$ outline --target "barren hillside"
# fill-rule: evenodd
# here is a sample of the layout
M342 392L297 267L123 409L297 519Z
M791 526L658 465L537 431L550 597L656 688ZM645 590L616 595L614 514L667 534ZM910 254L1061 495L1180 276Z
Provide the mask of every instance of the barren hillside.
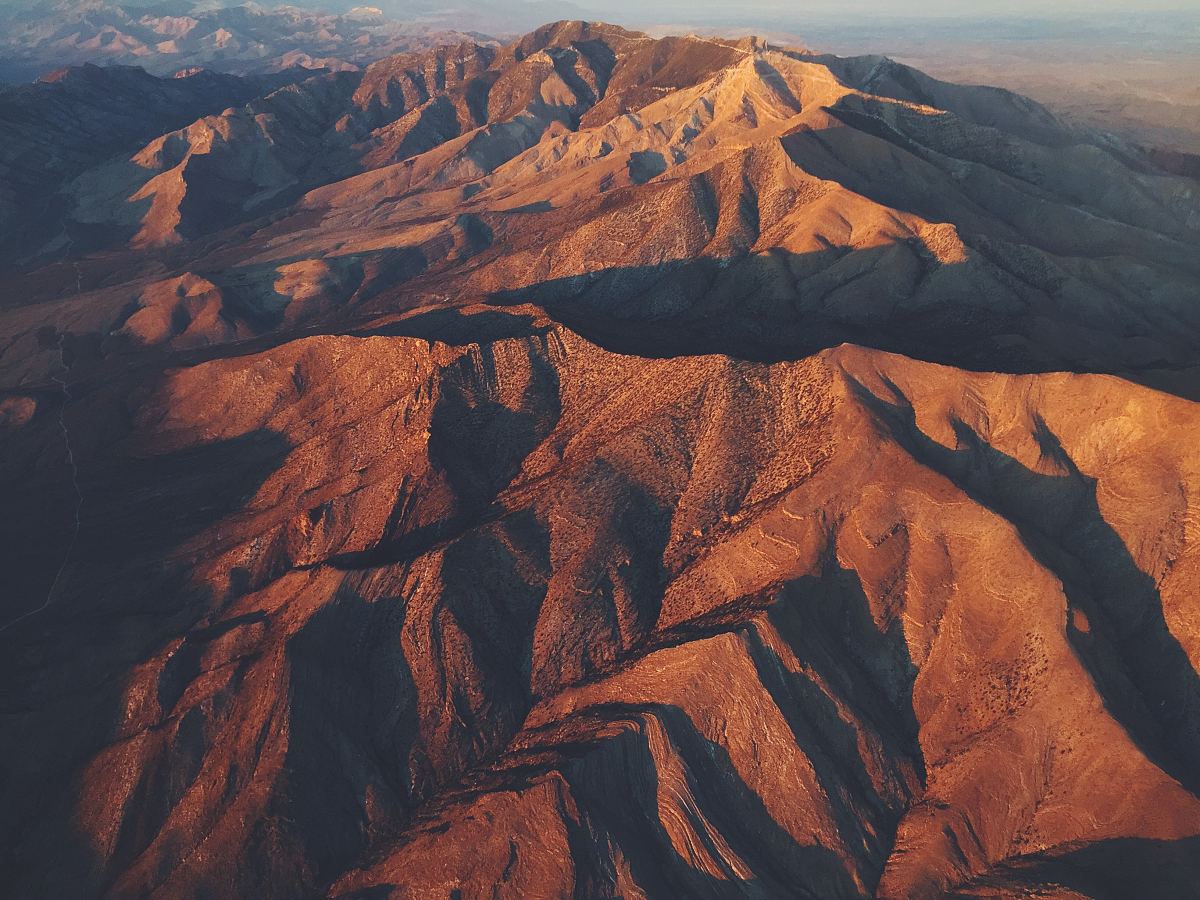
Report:
M1189 897L1200 880L1200 354L1200 184L1112 137L1064 123L1034 101L997 89L949 85L883 57L827 57L751 39L651 38L608 25L560 21L501 48L467 42L262 88L219 107L205 93L190 119L116 131L103 153L79 151L36 185L47 211L0 249L0 466L6 582L0 621L0 877L22 897ZM35 101L13 157L47 143Z

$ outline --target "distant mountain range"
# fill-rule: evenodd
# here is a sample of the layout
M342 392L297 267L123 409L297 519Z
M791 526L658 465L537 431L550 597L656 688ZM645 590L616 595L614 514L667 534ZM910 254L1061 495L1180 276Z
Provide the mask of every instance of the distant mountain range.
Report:
M120 4L97 0L43 4L11 12L0 20L0 80L27 81L59 67L84 63L137 65L154 74L169 74L195 67L208 67L230 73L274 71L294 66L333 69L353 69L387 55L468 37L438 23L437 17L407 19L403 24L370 4L350 8L338 14L315 12L292 6L264 6L252 2L237 6L215 6L209 3L178 0L149 4Z

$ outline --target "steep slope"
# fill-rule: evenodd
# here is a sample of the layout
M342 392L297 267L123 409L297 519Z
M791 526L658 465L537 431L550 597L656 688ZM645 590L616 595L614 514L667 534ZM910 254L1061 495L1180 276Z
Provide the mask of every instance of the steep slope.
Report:
M309 189L369 170L373 178L403 179L405 191L429 186L429 169L439 169L437 180L471 181L487 174L550 135L576 128L591 109L620 108L623 97L650 89L659 92L688 85L723 66L738 54L728 47L695 60L697 40L658 54L638 51L648 39L611 26L566 21L545 27L502 49L471 43L393 57L369 66L362 74L316 78L160 138L127 161L116 161L81 178L71 190L77 199L76 219L91 224L142 224L133 236L134 246L172 243L186 236L210 232L260 211L256 202L208 217L194 211L194 198L220 184L236 193L250 181L252 193L285 185ZM189 179L190 169L203 169L207 175L196 185ZM155 198L148 212L143 200ZM662 82L648 88L644 79Z
M201 71L183 77L158 79L137 68L84 66L57 70L33 85L0 87L0 125L6 137L0 149L0 180L9 203L0 206L0 262L38 249L37 240L50 241L50 248L63 251L66 236L53 230L61 225L57 193L65 182L107 158L138 147L149 138L195 119L199 115L241 104L263 92L303 77L296 72L241 78Z
M619 359L532 317L533 334L453 347L405 337L323 337L179 371L137 398L133 429L77 454L85 503L79 542L55 604L20 626L26 644L5 681L8 699L39 697L6 740L13 788L11 865L34 896L93 882L120 896L232 893L287 897L329 883L367 849L380 861L337 882L336 892L392 883L400 896L476 895L495 882L517 895L705 895L743 884L772 897L798 886L818 896L931 896L1015 858L1083 842L1186 839L1196 832L1197 697L1193 517L1198 475L1187 438L1198 426L1192 404L1105 377L971 375L848 347L800 363L738 364L719 357ZM72 805L85 840L68 865L40 868L38 852L62 850L61 818ZM128 388L95 386L69 424L83 434ZM33 772L19 736L70 720L72 739L42 747ZM45 681L64 667L103 689L104 701ZM83 767L51 794L34 773L71 764ZM167 489L178 519L161 518Z
M501 48L464 43L304 80L162 134L131 155L80 172L70 185L75 220L100 227L103 250L6 273L0 283L0 482L10 510L0 526L10 587L0 609L0 877L19 896L200 897L1185 897L1196 880L1200 816L1200 458L1196 457L1200 200L1195 184L1114 139L1065 127L1039 106L1007 92L942 84L880 57L846 60L745 42L650 38L598 23L562 22Z
M534 301L598 339L633 320L650 323L642 346L671 344L779 359L849 340L974 368L1160 370L1188 364L1196 339L1194 243L1200 230L1200 204L1193 180L1157 169L1149 158L1100 135L1068 129L1031 102L1002 91L944 85L882 59L840 60L772 49L759 43L725 44L692 39L655 42L608 26L559 22L499 51L469 44L380 62L359 76L319 77L162 137L131 158L87 173L74 183L75 219L144 248L207 238L170 264L177 273L249 269L334 256L363 277L349 299L363 317L396 309L398 282L405 298L491 296L500 302ZM252 219L278 209L240 232L232 252L218 236L232 221Z

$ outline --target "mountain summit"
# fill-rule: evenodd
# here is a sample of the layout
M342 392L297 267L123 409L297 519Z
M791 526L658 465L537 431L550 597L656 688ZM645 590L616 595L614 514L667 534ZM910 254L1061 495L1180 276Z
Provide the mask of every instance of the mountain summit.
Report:
M0 94L0 118L24 123L1 159L0 460L9 587L0 614L0 873L18 896L257 897L1185 897L1200 877L1200 455L1199 185L1109 135L1066 125L1037 103L1003 90L943 83L885 57L840 58L749 39L653 38L606 24L549 24L504 47L470 41L389 57L356 72L284 73L272 84L204 73L179 80L92 69ZM66 103L112 126L107 144L79 141L52 167L31 166ZM99 80L117 78L139 105L105 110Z

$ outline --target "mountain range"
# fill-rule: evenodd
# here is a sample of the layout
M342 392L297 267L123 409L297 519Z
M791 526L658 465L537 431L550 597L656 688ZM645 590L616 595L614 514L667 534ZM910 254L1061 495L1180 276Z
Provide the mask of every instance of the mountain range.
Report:
M468 39L387 57L354 70L160 78L129 68L82 67L0 93L0 121L20 123L0 155L0 545L9 586L0 613L0 874L17 897L1189 897L1200 878L1200 306L1200 183L1158 156L1002 89L944 83L883 56L839 57L748 38L652 37L601 23L559 21L506 44Z
M367 3L333 14L287 5L269 6L251 2L239 5L214 4L203 0L167 0L145 3L114 3L109 0L43 0L45 2L0 13L0 81L28 81L65 66L86 64L139 66L158 76L198 67L213 68L223 72L249 74L301 66L316 69L354 69L385 56L471 37L448 28L435 17L401 22Z

